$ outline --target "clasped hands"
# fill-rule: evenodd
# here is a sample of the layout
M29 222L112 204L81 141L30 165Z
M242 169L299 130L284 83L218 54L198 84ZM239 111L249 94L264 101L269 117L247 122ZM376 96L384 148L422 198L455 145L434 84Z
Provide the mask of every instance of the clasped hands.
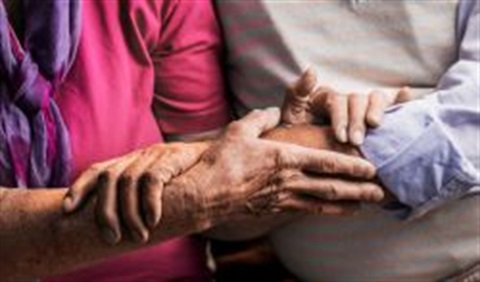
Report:
M162 212L168 205L174 206L174 212L195 214L197 230L202 230L254 214L258 216L286 212L300 212L338 215L355 213L359 202L379 202L385 197L384 189L375 181L375 167L361 157L355 145L361 144L368 126L377 126L385 109L395 101L406 100L409 93L405 88L394 96L384 95L377 92L365 96L355 95L339 95L327 87L316 87L316 75L309 69L288 91L282 111L277 108L253 111L243 118L230 124L218 139L204 142L156 144L121 157L94 165L80 176L69 190L64 199L64 210L68 213L76 212L90 198L96 199L95 216L103 238L110 244L118 243L125 236L122 231L138 242L147 242L151 231L161 222ZM322 115L331 120L331 126L320 127L311 125L315 118ZM163 202L161 197L169 192L176 201ZM285 126L279 127L281 120Z

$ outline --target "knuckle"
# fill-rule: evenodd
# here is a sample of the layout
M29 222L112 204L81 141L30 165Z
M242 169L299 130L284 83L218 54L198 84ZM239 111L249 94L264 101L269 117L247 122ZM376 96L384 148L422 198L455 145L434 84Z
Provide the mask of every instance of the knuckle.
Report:
M277 183L282 190L287 189L294 185L296 181L300 179L301 175L300 172L294 170L288 169L287 170L283 170L278 173L278 179Z
M372 195L374 192L374 191L373 187L369 184L368 184L365 183L360 185L360 191L359 193L361 198L365 200L370 200L372 197L373 199Z
M141 167L137 164L133 163L135 164L132 164L123 171L124 172L119 173L118 177L120 178L124 178L131 181L138 177L138 176L141 172Z
M323 160L321 164L321 167L324 172L331 173L337 172L339 169L339 163L334 158L330 156L326 156Z
M273 148L272 151L272 158L274 161L274 166L278 168L282 167L284 163L285 156L285 152L279 148Z
M228 135L237 135L241 134L241 133L244 129L244 125L239 121L235 121L231 123L228 125L227 130Z
M274 161L274 165L277 169L288 168L292 166L295 162L295 157L293 153L291 151L281 147L275 147L277 148L272 148L270 153L267 155L271 155L271 156Z
M143 189L154 187L160 182L160 181L157 175L150 171L147 171L140 175L140 176L138 179L138 186L142 188Z
M357 163L353 163L351 167L351 171L353 175L362 176L367 175L368 172L363 165Z
M289 156L282 150L276 150L274 154L274 166L276 169L280 169L284 167L288 162Z
M348 166L351 167L351 173L352 175L364 178L370 179L374 177L376 173L376 168L371 164L367 162L365 162L361 160L352 160L352 162L350 162Z
M156 182L157 184L160 182L165 183L169 181L172 177L174 174L174 170L172 170L172 168L166 166L162 166L156 170L155 175ZM151 187L152 182L148 182L148 185L149 183ZM153 180L151 177L150 180Z
M351 132L359 132L363 134L364 134L366 130L365 127L365 121L364 117L356 117L358 118L354 118L351 122L350 129Z
M255 109L251 111L250 114L250 115L254 117L258 117L262 115L262 111L258 109Z
M133 176L132 176L129 174L122 174L119 178L118 177L117 188L121 190L126 190L130 188L131 188L131 184L133 183Z
M338 99L337 99L335 94L331 92L329 92L326 99L324 103L325 103L325 109L329 112L333 111L332 110L338 102Z
M298 173L297 173L293 170L288 169L286 170L282 170L279 174L280 178L284 181L287 181L292 179L296 177L298 177Z
M102 187L106 186L105 184L109 182L113 177L113 173L112 172L108 170L105 170L98 174L97 179L96 181L98 186Z
M183 152L183 148L180 143L173 143L168 147L168 151L172 154L175 154Z
M326 185L325 198L328 200L335 200L339 198L339 192L337 187L333 182L332 184L331 182Z
M96 163L91 166L90 167L88 170L89 173L99 173L103 171L104 170L102 165L100 163Z

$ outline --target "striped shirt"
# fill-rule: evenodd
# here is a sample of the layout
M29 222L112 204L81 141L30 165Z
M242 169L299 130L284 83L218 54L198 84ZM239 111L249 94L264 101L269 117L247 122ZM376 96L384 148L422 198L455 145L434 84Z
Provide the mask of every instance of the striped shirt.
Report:
M408 208L407 213L416 220L406 221L399 219L394 211L382 210L374 206L366 206L362 215L352 218L305 217L273 233L272 239L279 256L290 270L306 281L434 281L465 269L480 259L480 210L479 197L475 195L479 190L479 153L474 141L478 140L479 97L479 34L480 18L478 1L464 0L460 10L458 0L399 0L393 1L365 0L286 0L228 1L218 0L217 5L228 48L227 69L233 96L234 107L239 115L255 108L282 104L285 87L295 81L307 66L315 67L320 81L341 91L366 93L374 89L392 91L406 85L411 87L419 98L430 93L426 98L389 110L380 128L369 132L361 151L378 167L379 176L386 185Z

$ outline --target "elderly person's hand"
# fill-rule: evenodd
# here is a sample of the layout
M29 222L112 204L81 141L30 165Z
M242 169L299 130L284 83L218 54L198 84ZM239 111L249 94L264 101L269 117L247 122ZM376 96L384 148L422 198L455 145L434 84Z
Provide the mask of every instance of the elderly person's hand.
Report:
M287 90L285 101L282 110L282 119L287 125L308 124L313 122L315 118L322 117L329 120L334 130L334 134L339 142L355 145L362 144L366 131L366 127L375 127L379 126L384 113L386 109L394 104L406 102L412 99L412 94L408 87L404 87L395 93L385 93L376 89L365 95L353 92L349 94L342 94L327 86L323 85L316 87L317 79L316 75L312 69L308 69L302 75L298 81Z
M148 240L149 230L146 226L153 227L160 220L162 187L173 178L170 184L174 187L178 187L178 211L190 210L197 211L198 224L209 226L243 217L252 214L256 215L277 213L283 211L304 211L335 214L351 213L351 206L341 201L380 201L383 197L383 191L378 185L365 181L374 177L376 169L369 163L361 159L342 154L260 139L259 136L276 127L280 120L280 110L273 108L262 111L254 111L241 120L232 123L221 138L212 143L170 144L161 144L133 153L122 158L97 165L79 178L71 189L65 201L65 207L68 212L75 210L86 200L89 193L94 192L97 196L97 219L109 243L117 243L121 238L121 221L127 229L137 240L144 241ZM328 181L327 175L348 175L351 179Z
M194 143L161 143L153 145L147 148L138 150L124 156L95 164L78 177L66 194L63 205L65 212L71 213L79 209L91 195L96 195L96 219L102 235L107 242L113 244L118 242L121 238L121 220L124 224L126 229L130 231L130 235L137 241L143 241L147 239L148 233L146 226L152 228L156 226L160 219L162 210L161 201L164 185L174 177L184 172L197 162L202 154L210 145L206 142L198 142ZM151 181L157 181L153 186Z

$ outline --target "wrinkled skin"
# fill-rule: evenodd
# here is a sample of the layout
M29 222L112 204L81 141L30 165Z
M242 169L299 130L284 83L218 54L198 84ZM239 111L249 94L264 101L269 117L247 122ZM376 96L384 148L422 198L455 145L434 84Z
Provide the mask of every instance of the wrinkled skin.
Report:
M280 113L278 109L273 108L263 111L254 111L240 121L231 123L222 138L210 143L208 149L196 143L178 145L174 144L157 145L131 154L119 159L96 165L94 169L87 172L76 181L65 200L65 208L67 212L75 211L88 197L90 193L95 192L98 198L96 216L104 238L111 244L119 242L122 237L121 227L122 222L136 241L146 242L149 237L149 230L156 226L160 219L162 206L161 195L164 184L179 175L172 183L190 188L178 204L189 206L203 204L201 209L206 216L205 220L218 213L230 220L250 214L256 215L278 213L284 211L298 211L331 214L351 214L354 207L351 203L333 202L338 201L380 201L383 197L382 189L378 185L365 181L374 178L375 170L371 164L361 159L326 150L315 150L289 144L283 144L257 138L265 132L271 139L288 137L284 129L274 129L280 121ZM347 175L358 180L343 180L334 176ZM325 143L322 138L314 138L320 142ZM319 144L318 148L328 147ZM275 131L279 132L275 138ZM116 212L120 208L120 215Z
M283 210L310 212L336 215L353 213L358 206L358 201L366 200L359 193L342 195L342 191L369 189L378 184L358 182L358 180L338 178L340 173L350 177L360 176L354 171L326 171L335 176L325 177L315 177L300 171L302 167L295 167L277 172L279 164L271 161L278 157L272 148L281 147L276 144L263 145L264 141L251 143L244 136L255 137L264 132L264 138L284 140L307 147L329 151L335 151L359 157L359 151L353 146L362 143L367 127L378 126L385 109L393 103L407 101L409 93L407 88L401 89L396 95L387 95L374 90L370 95L362 96L356 94L340 95L328 87L316 87L317 79L313 71L307 70L294 85L288 88L285 102L282 108L282 120L285 126L292 127L290 131L280 128L271 131L278 122L277 117L269 117L273 120L258 120L254 122L263 122L262 128L251 127L240 130L235 122L230 126L224 139L214 142L205 154L197 144L156 145L115 160L96 165L77 180L65 201L65 212L74 212L94 190L98 196L97 221L107 242L114 244L122 239L121 226L124 225L133 239L137 241L146 242L149 236L149 230L157 225L161 217L161 197L163 186L176 176L186 171L196 162L204 169L190 180L192 186L199 186L198 179L206 180L210 169L217 175L225 176L224 179L215 179L230 188L241 189L242 185L249 176L242 176L252 170L259 175L265 174L271 177L265 182L266 188L272 189L255 194L256 199L248 200L245 206L252 214L278 213ZM331 120L333 130L326 128L313 129L309 124L321 115ZM341 167L340 162L344 156L336 154L332 157L318 156L329 162L328 166ZM314 201L306 195L314 188L332 191L319 197L318 192ZM279 192L278 187L289 187L294 185L299 189L294 196L292 192ZM198 197L212 192L209 185L198 192ZM213 163L222 155L219 167L207 167L205 163ZM296 149L283 158L289 158L300 153ZM246 120L255 120L259 113L252 113ZM231 200L233 206L233 196L227 193L221 197ZM236 174L229 174L229 167L236 167ZM350 146L347 142L346 131L348 127ZM253 207L252 203L263 206L259 209ZM287 150L284 144L278 151ZM325 168L321 168L319 172L325 174ZM234 183L234 177L239 177L238 181ZM330 194L340 195L337 199ZM251 158L248 162L244 157ZM296 135L302 138L292 137Z
M226 183L239 189L248 177L242 175L252 170L259 175L265 174L271 177L265 182L266 188L277 189L263 191L245 204L245 208L255 215L270 213L278 213L283 210L321 213L338 215L343 214L352 214L358 206L358 201L366 200L357 193L344 195L340 192L373 188L374 183L365 183L352 179L339 178L340 174L352 177L360 176L353 171L326 171L335 176L325 177L313 176L301 171L302 167L294 167L277 172L278 168L270 163L278 157L272 148L281 147L278 151L287 151L286 145L270 144L268 148L261 142L249 144L245 136L257 138L263 132L265 138L285 140L307 147L346 154L360 157L358 150L353 146L362 143L367 127L375 127L380 123L384 110L394 103L406 101L410 95L406 87L394 95L387 95L374 90L370 95L362 96L356 94L340 95L332 89L323 86L317 87L317 79L313 71L307 70L294 85L288 88L285 102L282 108L282 120L285 126L292 127L290 131L280 128L271 131L279 121L270 113L270 120L258 120L259 113L252 113L246 120L255 120L261 128L250 126L246 129L238 129L238 122L231 124L224 138L212 143L210 148L204 153L205 147L196 143L188 144L160 144L133 153L121 158L96 165L80 177L70 190L64 206L66 212L71 213L87 200L89 194L96 194L98 198L96 217L103 236L108 243L115 244L122 239L122 224L135 241L146 242L149 237L149 230L157 225L161 217L161 197L163 186L173 178L185 172L197 162L196 167L203 165L203 171L192 177L191 186L199 186L198 179L206 180L209 168L217 175L225 176L224 179L214 179L222 183ZM331 120L333 131L326 128L313 129L310 125L318 116ZM334 157L319 156L336 169L344 156L335 153ZM332 191L319 197L318 191L314 202L309 194L313 188ZM294 197L292 192L278 191L278 186L289 187L293 185L300 186ZM199 191L196 200L204 194L211 193L211 186L206 186ZM207 167L204 163L213 163L222 155L219 167ZM229 166L237 168L235 174L229 174ZM229 199L233 196L227 193L221 197ZM325 175L325 167L316 172ZM292 155L299 154L298 150L287 153ZM298 133L302 138L289 138ZM234 177L239 177L238 182L234 183ZM259 210L252 203L262 206ZM251 158L248 163L243 157ZM337 199L330 194L340 195Z
M336 150L358 154L354 149L336 144L331 130L303 124L286 129L271 129L279 123L279 110L255 112L246 119L234 123L221 138L212 142L161 144L137 151L121 158L95 165L79 178L66 197L67 189L47 189L25 190L0 188L0 276L3 281L19 281L64 272L141 246L126 240L120 240L121 236L113 226L122 223L122 227L142 241L149 239L149 244L157 243L175 237L208 230L214 226L254 218L262 219L274 215L276 219L286 215L309 212L333 214L352 214L352 201L378 201L384 196L381 187L370 181L375 173L374 167L364 160L329 151ZM278 141L286 141L325 150L314 150L296 145L258 139L260 135ZM95 221L102 227L102 235L111 243L119 243L115 246L106 245L99 235ZM147 233L137 232L142 223ZM61 206L72 214L64 215Z
M181 157L184 150L179 150L177 145L164 144L153 147L163 155L172 154L171 158L163 159L163 165L171 166L167 175L175 178L161 186L161 201L157 199L162 211L160 223L149 229L149 245L176 237L203 231L245 217L276 213L282 210L310 210L324 212L326 199L337 198L376 201L384 197L381 188L373 184L366 184L360 187L347 182L342 184L351 187L339 193L331 191L334 186L323 184L322 179L305 173L310 172L334 175L338 173L356 175L361 182L373 177L376 171L371 164L361 159L331 152L309 149L295 145L262 140L258 136L276 126L281 115L278 110L256 112L230 126L224 135L215 142L190 144L185 148L188 152L187 163L179 162L175 156ZM69 193L67 204L62 203L67 189L50 189L24 190L0 188L0 276L3 281L20 281L68 271L142 246L123 239L114 247L103 242L94 223L98 217L100 193L90 201L86 202L77 212L65 216L61 209L63 204L70 207L75 205L74 194ZM154 174L148 182L152 187L164 182L162 174ZM124 158L128 160L145 151L139 151ZM104 163L109 168L120 160ZM99 170L93 169L87 173L95 174ZM297 171L295 177L291 177L292 169ZM339 205L336 214L344 207ZM306 199L299 195L310 195ZM178 177L173 176L183 171Z

